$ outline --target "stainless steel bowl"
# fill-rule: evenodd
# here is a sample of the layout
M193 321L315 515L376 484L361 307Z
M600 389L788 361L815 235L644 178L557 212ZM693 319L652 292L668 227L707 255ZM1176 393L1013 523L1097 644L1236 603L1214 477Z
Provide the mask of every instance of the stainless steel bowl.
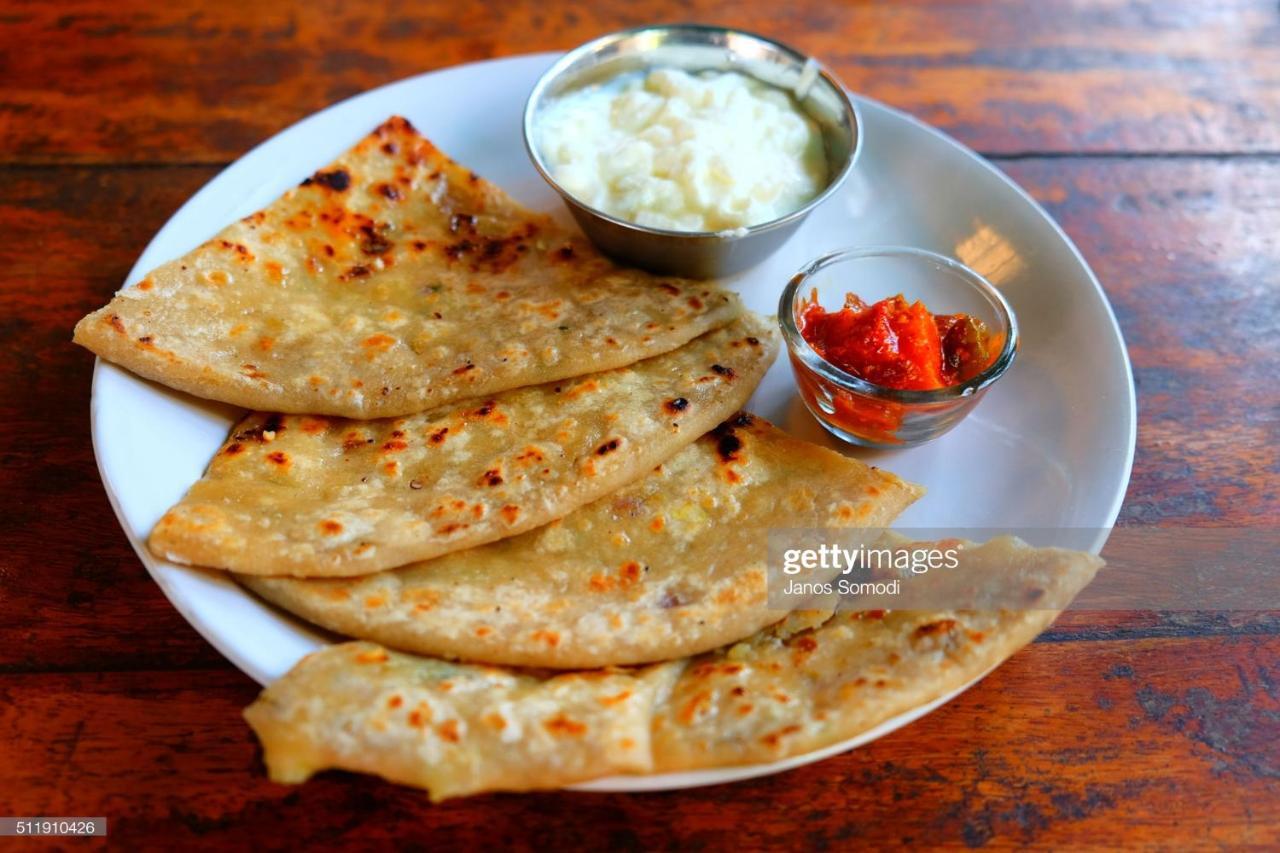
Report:
M524 141L531 160L541 175L561 196L584 232L600 249L619 260L663 274L702 278L725 276L754 266L776 250L794 233L807 215L836 191L852 169L861 145L860 120L855 106L839 82L812 59L781 43L744 31L700 25L648 26L609 34L578 47L557 61L539 80L526 103L523 120ZM782 217L743 229L717 232L688 232L648 227L629 222L586 205L560 186L544 163L535 141L534 130L540 111L548 101L580 87L602 82L619 74L654 67L672 67L687 71L734 70L791 93L822 131L829 175L829 185L806 205Z

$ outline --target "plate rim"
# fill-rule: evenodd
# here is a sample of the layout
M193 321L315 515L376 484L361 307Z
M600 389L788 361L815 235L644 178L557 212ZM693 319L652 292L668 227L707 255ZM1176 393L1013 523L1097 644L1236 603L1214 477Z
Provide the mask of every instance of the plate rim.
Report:
M1095 291L1118 342L1126 380L1123 403L1128 413L1122 478L1103 516L1107 519L1089 550L1099 554L1121 512L1131 479L1137 440L1137 399L1132 364L1124 334L1110 299L1093 269L1069 235L1032 195L992 162L947 133L906 112L846 88L855 104L879 109L946 144L959 149L1031 208L1069 251ZM637 792L681 789L728 783L780 773L860 747L926 716L965 692L1005 662L1001 662L955 690L893 717L852 738L811 751L775 761L659 774L606 776L564 788L584 792ZM98 474L120 528L146 571L181 617L224 658L262 687L269 683L253 664L226 644L211 626L192 614L159 566L146 551L146 536L134 536L125 518L119 495L106 475L99 445L99 381L105 362L95 357L90 390L90 434ZM432 76L474 67L543 60L550 63L565 52L549 51L476 60L417 73L355 94L306 115L269 136L223 167L180 205L148 241L126 275L122 289L142 273L141 261L189 206L195 205L225 173L261 153L283 135L298 132L300 128L355 101L401 86L409 87Z
M1128 412L1122 483L1105 514L1107 520L1089 549L1090 553L1099 555L1121 511L1131 479L1136 450L1138 418L1137 413L1136 385L1131 359L1123 330L1110 299L1089 262L1058 221L1024 188L991 161L951 135L898 108L855 93L853 97L870 103L938 139L960 149L985 170L1020 196L1055 233L1084 271L1100 299L1120 345L1119 349L1127 382L1124 404Z

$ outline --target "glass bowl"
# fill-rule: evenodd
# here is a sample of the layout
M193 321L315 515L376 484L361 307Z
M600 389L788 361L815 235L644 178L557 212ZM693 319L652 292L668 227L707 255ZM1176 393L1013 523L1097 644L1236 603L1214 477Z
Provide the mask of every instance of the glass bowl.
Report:
M779 320L787 346L799 392L807 408L828 431L851 444L877 448L902 448L922 444L943 435L963 419L985 393L1012 365L1018 345L1018 330L1013 311L1001 293L981 275L955 260L930 251L908 247L886 246L840 250L816 259L794 275L783 291L779 305ZM846 372L819 355L800 334L798 313L812 298L831 311L843 307L846 293L853 293L869 304L901 293L910 302L920 300L933 315L963 313L982 321L996 340L1003 336L998 354L986 369L963 383L935 390L902 390L883 387Z

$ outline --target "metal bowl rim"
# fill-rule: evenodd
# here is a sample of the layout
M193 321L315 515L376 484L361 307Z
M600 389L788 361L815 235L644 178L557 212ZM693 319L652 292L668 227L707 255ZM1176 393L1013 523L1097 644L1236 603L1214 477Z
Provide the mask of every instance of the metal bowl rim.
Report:
M562 198L595 217L625 230L648 236L675 238L691 238L723 242L745 238L796 224L837 191L852 172L863 146L862 119L857 104L842 83L817 59L775 39L747 30L703 24L675 24L671 25L648 25L625 29L602 35L566 52L541 75L526 100L522 118L522 135L527 154L538 173ZM573 63L609 44L649 32L681 32L713 32L744 36L761 42L786 54L803 65L813 60L820 76L839 96L853 132L853 147L843 167L820 193L799 208L775 219L738 229L724 229L716 231L686 231L645 226L620 218L587 204L562 187L545 166L532 137L534 110L549 86Z

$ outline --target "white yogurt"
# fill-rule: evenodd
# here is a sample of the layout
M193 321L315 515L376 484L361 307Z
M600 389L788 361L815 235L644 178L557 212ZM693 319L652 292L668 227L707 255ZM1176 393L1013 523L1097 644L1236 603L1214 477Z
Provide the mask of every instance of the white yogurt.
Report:
M557 182L581 202L619 218L646 226L683 231L731 231L770 221L800 208L824 189L828 176L820 129L786 93L737 72L687 72L663 68L645 73L625 74L604 83L576 90L548 103L539 114L534 133L541 158Z

